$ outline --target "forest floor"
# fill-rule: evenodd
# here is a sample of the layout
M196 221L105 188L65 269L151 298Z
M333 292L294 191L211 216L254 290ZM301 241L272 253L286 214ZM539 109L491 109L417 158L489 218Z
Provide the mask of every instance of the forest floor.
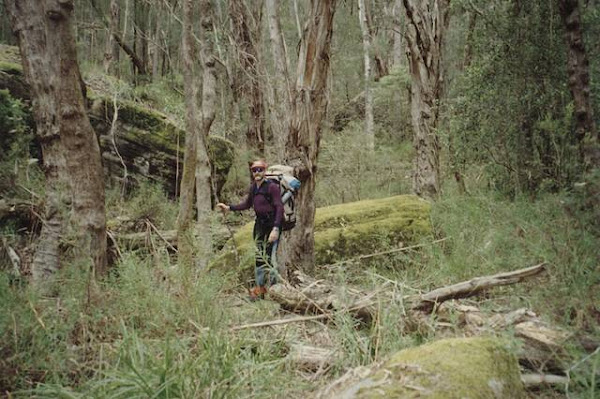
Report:
M600 359L597 349L584 345L600 338L600 299L597 239L565 208L565 196L549 195L534 202L527 199L508 201L483 193L447 197L433 205L431 218L438 242L427 236L420 241L421 247L366 259L359 259L333 267L317 267L315 277L338 287L389 294L399 299L479 276L509 271L543 262L547 264L545 273L511 286L493 288L474 298L461 300L415 324L407 316L401 302L376 302L376 322L364 326L346 309L335 310L326 319L298 320L282 324L270 323L302 317L285 310L274 300L247 302L247 287L234 267L226 271L195 272L178 268L167 245L154 233L146 250L122 250L122 256L106 281L93 285L85 272L76 267L66 268L57 278L55 291L44 296L16 283L6 272L1 276L2 331L1 391L14 396L59 397L309 397L351 368L380 361L399 350L444 337L470 335L459 307L471 306L487 317L525 308L552 328L567 332L568 337L554 362L570 379L569 386L559 385L530 391L530 397L591 397L598 392L597 382ZM148 190L118 205L141 212L140 207L162 207L153 223L164 228L174 209L164 208L160 190ZM523 344L513 327L487 332L512 344L516 354ZM329 359L320 366L302 360L297 351L310 346L318 359ZM390 244L382 243L382 249L393 249ZM539 372L550 372L541 365Z

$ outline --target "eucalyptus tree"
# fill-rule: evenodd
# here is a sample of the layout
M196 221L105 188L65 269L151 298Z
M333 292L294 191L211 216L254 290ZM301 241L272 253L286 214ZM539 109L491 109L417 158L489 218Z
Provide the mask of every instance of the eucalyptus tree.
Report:
M250 118L246 134L247 147L257 150L263 156L265 151L265 123L263 71L259 47L261 32L261 26L263 2L257 0L249 2L241 0L229 0L229 11L234 42L236 46L236 51L240 66L244 72L240 92L247 100L250 112Z
M272 96L267 96L269 100L269 105L271 108L271 125L273 133L277 157L280 160L284 159L285 154L286 128L286 120L291 111L291 107L292 97L288 63L289 63L279 15L279 2L275 0L266 0L266 9L269 32L270 44L275 70L272 87L269 89L273 92ZM297 2L294 3L297 17Z
M217 81L216 62L214 51L214 12L211 0L201 0L199 4L200 18L200 30L199 34L200 48L200 58L203 69L202 76L202 108L199 134L197 143L196 182L197 226L200 252L196 264L203 269L208 263L209 257L212 252L211 216L212 209L211 194L211 167L208 152L208 138L216 113L216 85Z
M292 167L302 184L296 203L298 211L298 224L285 240L284 263L287 269L314 270L314 227L315 207L314 196L316 180L317 164L321 135L322 123L326 113L328 103L327 86L330 58L330 52L333 29L333 19L336 8L336 0L311 0L309 14L300 44L295 87L292 94L292 112L288 120L289 124L286 148L286 162Z
M210 0L203 0L199 3L200 27L198 38L200 47L197 52L193 29L193 17L195 13L195 0L186 0L183 5L183 27L182 46L184 61L185 97L186 107L186 136L183 171L180 194L180 206L177 223L178 236L182 263L191 264L194 260L197 267L203 269L207 264L212 251L211 218L211 169L207 145L210 129L215 118L216 84L215 58L213 52L213 29L214 29L212 4ZM200 113L197 103L199 89L198 84L197 64L202 64L202 104ZM194 191L196 195L197 222L194 229L196 234L192 234L191 223L193 215ZM195 55L199 53L199 60Z
M5 0L5 5L10 15L13 32L18 38L25 76L31 88L37 133L43 154L43 167L46 178L46 197L42 228L37 245L32 268L34 281L42 283L59 268L65 258L64 245L69 234L73 234L72 249L77 259L91 265L96 274L103 274L107 267L104 186L99 146L86 112L84 89L77 60L76 45L73 26L73 1L63 0ZM74 231L67 230L72 224Z
M416 194L424 197L435 198L439 196L440 190L439 141L437 132L439 120L439 104L442 92L442 47L444 34L448 24L449 8L449 0L428 0L424 1L410 0L403 0L407 27L405 35L408 61L411 75L411 117L414 133L414 140L415 158L413 176L413 189Z
M365 115L364 122L365 123L364 130L366 137L367 146L370 151L374 151L375 145L374 125L373 106L373 95L371 86L372 84L371 50L372 44L371 32L368 21L368 13L365 0L358 0L359 20L362 34L363 50L364 78Z
M568 51L567 60L568 83L573 98L575 122L575 136L580 148L581 156L587 170L593 167L600 167L600 148L598 148L598 133L596 129L590 95L590 82L589 63L584 41L581 16L578 0L559 0L559 9L565 29L565 40Z
M185 138L184 159L179 197L179 211L177 221L178 246L180 263L189 264L193 263L194 251L194 241L191 226L193 218L196 180L195 176L197 157L197 145L199 132L198 107L197 101L199 88L197 68L198 60L196 56L197 48L195 44L193 28L195 0L185 0L182 9L182 40L183 74L184 79L188 84L184 85L185 106L186 110L185 119L186 131Z

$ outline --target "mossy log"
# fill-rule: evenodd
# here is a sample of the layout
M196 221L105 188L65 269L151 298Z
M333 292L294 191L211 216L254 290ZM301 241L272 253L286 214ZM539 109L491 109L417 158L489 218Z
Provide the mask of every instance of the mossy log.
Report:
M410 194L379 199L359 201L316 209L315 226L315 258L317 265L330 264L360 255L376 252L381 249L381 243L385 242L392 246L398 247L422 237L431 235L430 212L430 203ZM229 269L239 267L243 274L251 274L254 263L254 243L252 237L253 223L249 223L238 230L238 231L211 265L213 267ZM235 242L241 265L237 265L236 255L233 246ZM285 233L282 239L286 240Z
M372 366L354 369L319 392L318 398L442 398L447 399L458 398L522 398L526 397L516 357L507 349L508 345L496 339L479 337L445 339L417 347L403 350L391 356L389 360Z

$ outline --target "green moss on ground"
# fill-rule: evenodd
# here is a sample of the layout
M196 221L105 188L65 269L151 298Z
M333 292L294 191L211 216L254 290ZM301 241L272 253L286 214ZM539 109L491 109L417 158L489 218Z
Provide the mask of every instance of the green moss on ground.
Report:
M345 388L339 397L350 398L414 398L421 397L445 399L475 398L524 398L525 394L516 357L507 348L507 344L494 338L483 338L459 338L439 340L429 344L400 351L368 377Z
M430 204L411 194L380 199L360 201L317 209L315 219L315 258L318 265L328 264L365 254L376 252L381 249L382 242L391 245L406 244L414 241L419 237L431 234L430 215ZM254 244L252 238L253 223L249 223L241 228L234 236L237 249L241 261L240 269L245 270L252 267L254 263ZM231 241L213 263L213 267L236 268L237 262Z

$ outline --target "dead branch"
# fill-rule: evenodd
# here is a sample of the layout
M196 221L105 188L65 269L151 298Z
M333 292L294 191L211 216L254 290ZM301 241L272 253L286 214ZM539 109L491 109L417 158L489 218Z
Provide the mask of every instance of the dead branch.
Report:
M450 299L464 298L476 295L490 288L517 283L528 277L534 276L545 270L545 262L534 266L510 272L502 273L490 276L479 277L453 285L437 289L413 299L411 309L431 312L435 305Z
M115 238L120 241L124 242L128 247L133 248L142 248L146 246L146 242L148 233L146 232L138 232L134 233L121 234L113 233ZM168 242L171 247L175 247L177 242L177 230L167 230L161 232L160 236L162 240Z
M529 389L535 388L546 385L566 385L568 381L568 377L556 375L548 374L522 374L521 379L526 388Z
M16 252L8 243L6 239L6 237L2 237L2 242L5 249L11 262L12 266L12 274L16 277L20 277L21 273L20 272L20 268L21 262L20 258Z
M328 314L323 314L319 315L309 316L284 319L255 323L232 327L230 331L237 331L245 329L277 325L285 324L304 321L317 320L332 317Z
M299 344L292 344L288 353L287 358L295 364L299 368L304 370L315 371L326 369L330 366L334 359L334 350Z

